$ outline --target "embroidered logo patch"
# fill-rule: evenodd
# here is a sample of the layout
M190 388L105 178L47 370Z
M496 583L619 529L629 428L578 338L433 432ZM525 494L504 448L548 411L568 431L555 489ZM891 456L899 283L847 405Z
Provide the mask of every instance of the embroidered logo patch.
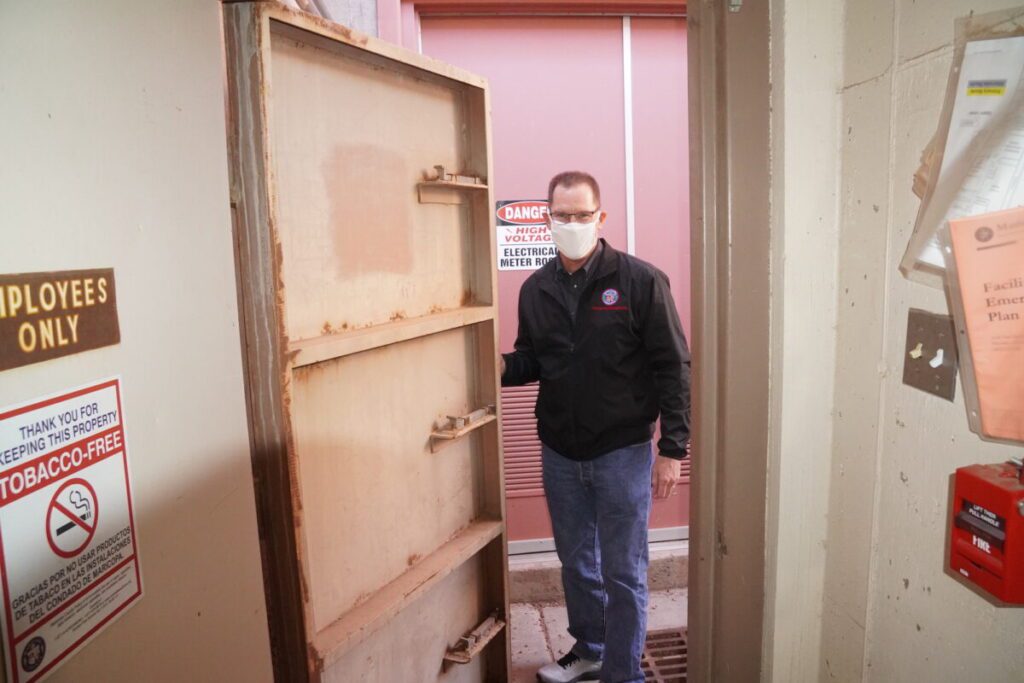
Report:
M602 293L601 298L602 302L607 306L611 306L615 304L619 301L619 292L615 289L611 288L606 290Z

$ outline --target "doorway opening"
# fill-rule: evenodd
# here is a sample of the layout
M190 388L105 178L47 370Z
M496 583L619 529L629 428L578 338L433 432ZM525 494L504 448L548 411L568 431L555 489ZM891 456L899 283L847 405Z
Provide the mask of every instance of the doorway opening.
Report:
M613 247L648 261L668 275L676 308L688 340L692 339L687 41L688 28L685 3L662 3L655 11L627 2L594 13L593 8L535 7L529 11L482 7L473 2L439 7L430 3L404 2L402 42L418 51L487 77L491 91L495 208L501 248L503 229L512 236L531 227L529 218L519 221L502 207L544 204L547 180L560 171L579 169L593 174L601 184L602 208L610 215L602 234ZM538 667L569 649L560 575L541 478L541 451L534 414L537 384L502 389L502 422L512 610L514 680L530 680ZM686 629L690 491L690 460L684 460L679 483L668 498L654 500L649 527L651 559L649 582L651 590L650 629L680 632ZM521 285L543 261L498 259L499 348L511 351L517 332L517 304Z

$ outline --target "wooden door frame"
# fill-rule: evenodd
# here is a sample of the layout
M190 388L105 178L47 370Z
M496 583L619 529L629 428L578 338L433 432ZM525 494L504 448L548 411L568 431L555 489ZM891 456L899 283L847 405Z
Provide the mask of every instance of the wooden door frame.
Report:
M269 223L274 199L262 179L269 169L268 115L260 93L252 91L244 84L264 81L264 63L259 59L239 57L251 34L259 34L261 45L269 40L254 16L225 1L223 7L227 101L227 136L240 329L256 505L274 680L308 682L307 637L303 607L305 588L297 571L290 569L299 547L295 529L295 515L290 502L294 478L288 455L292 435L288 423L284 399L287 382L284 322L276 294L281 276L275 253L279 244L275 234L261 228Z

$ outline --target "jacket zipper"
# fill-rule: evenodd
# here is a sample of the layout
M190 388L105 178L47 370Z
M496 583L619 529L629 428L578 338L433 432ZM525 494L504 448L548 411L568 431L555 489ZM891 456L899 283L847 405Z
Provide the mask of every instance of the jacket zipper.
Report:
M594 277L585 287L581 293L576 305L577 309L574 315L570 314L570 361L576 371L575 348L578 342L577 335L578 326L577 321L582 314L590 291L597 284L596 272ZM571 419L571 432L574 452L578 455L577 413L577 398L578 391L576 379L576 374L573 378L570 415Z
M570 405L571 433L574 455L578 455L577 420L576 416L577 392L575 350L577 339L576 340L577 318L580 313L580 306L583 300L583 294L582 292L580 298L577 304L577 309L575 313L570 312L570 362L573 373L573 380L571 388L572 395Z

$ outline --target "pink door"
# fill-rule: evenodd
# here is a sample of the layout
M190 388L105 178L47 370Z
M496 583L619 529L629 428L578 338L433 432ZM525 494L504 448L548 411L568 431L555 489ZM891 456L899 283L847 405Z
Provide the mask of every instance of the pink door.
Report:
M603 236L617 249L632 252L667 272L687 337L690 333L686 39L686 19L671 17L548 16L526 17L475 16L420 16L422 52L487 76L492 88L495 199L501 201L545 199L547 181L554 173L572 168L592 172L602 185L602 208L610 214ZM537 549L536 540L552 536L541 484L540 453L533 415L537 387L529 386L502 390L509 536L513 549ZM688 521L689 471L685 464L684 482L668 500L655 502L651 520L652 538L685 536ZM531 270L500 270L500 348L511 349L515 338L517 292Z

